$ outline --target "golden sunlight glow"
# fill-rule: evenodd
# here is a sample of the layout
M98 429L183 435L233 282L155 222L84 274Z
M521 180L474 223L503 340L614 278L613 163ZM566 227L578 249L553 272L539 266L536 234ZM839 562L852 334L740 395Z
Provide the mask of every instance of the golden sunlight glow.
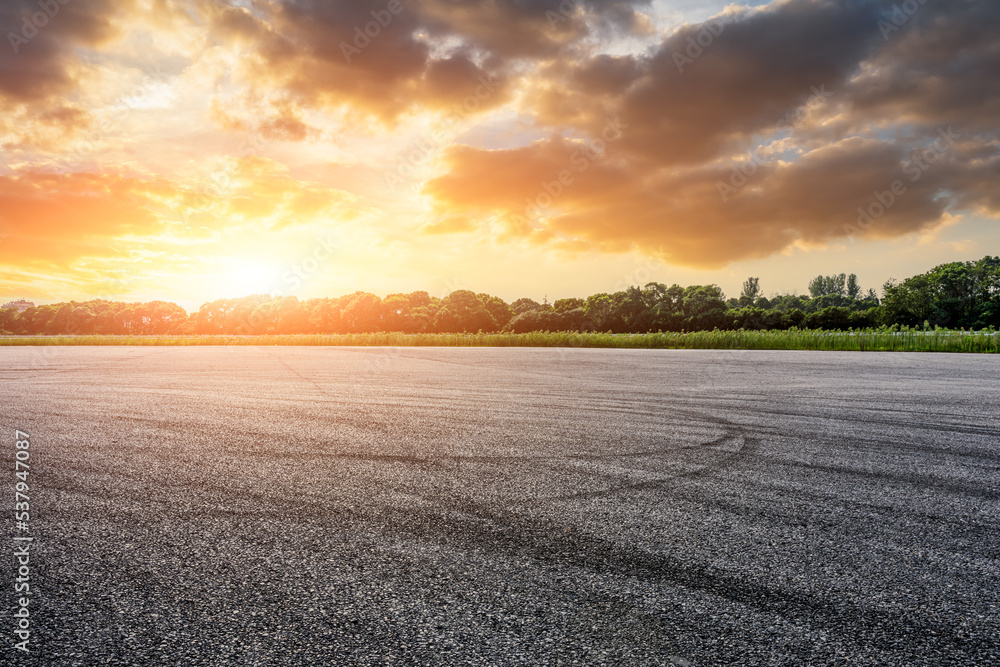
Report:
M371 24L373 8L359 2L79 0L36 27L38 0L0 2L0 303L24 297L42 303L138 295L191 305L256 293L306 298L335 297L359 291L444 294L457 285L506 298L580 297L618 289L655 261L661 283L717 284L730 295L740 292L745 276L758 276L768 293L801 292L809 275L856 271L871 286L995 248L1000 205L994 185L1000 138L996 121L1000 83L975 76L994 64L997 15L988 3L930 5L878 38L883 3L822 3L805 0L581 3L498 0L489 3L405 2L389 22ZM837 57L802 58L799 45ZM750 38L763 27L783 39ZM941 48L917 49L925 35Z
M257 259L247 258L233 258L224 261L217 279L225 293L234 296L244 296L252 294L265 293L275 294L280 285L280 272L279 268Z

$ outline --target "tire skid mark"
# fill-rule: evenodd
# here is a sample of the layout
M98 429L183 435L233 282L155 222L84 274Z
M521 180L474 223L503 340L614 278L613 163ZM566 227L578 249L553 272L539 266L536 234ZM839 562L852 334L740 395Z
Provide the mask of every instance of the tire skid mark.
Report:
M706 443L699 443L672 448L673 447L665 447L656 449L633 452L621 452L606 454L569 454L566 458L585 460L612 460L624 458L649 457L661 456L675 453L682 450L687 450L701 448L713 448L718 447L728 441L734 440L733 434L726 434L714 440Z
M535 504L550 504L554 502L570 500L583 500L609 496L632 491L642 491L652 489L659 489L681 480L695 478L726 468L734 464L743 456L751 441L740 433L727 435L723 438L705 444L705 447L716 446L707 451L725 453L725 455L711 462L698 465L692 469L686 470L656 479L639 482L620 483L607 489L566 494L541 498ZM732 442L741 443L734 449L724 449L719 445ZM671 450L662 454L680 451ZM707 450L698 449L700 453Z
M972 426L945 424L902 419L896 420L866 418L863 423L867 426L877 425L903 429L920 430L967 435L976 435L1000 439L1000 430L984 426ZM853 423L858 423L857 415L849 415L831 414L827 415L814 413L776 410L757 409L752 412L758 415L774 415L784 417Z
M426 540L428 535L419 529L431 528L439 540L479 550L499 550L517 557L525 557L557 567L574 567L613 577L633 577L715 595L735 604L817 626L826 626L850 633L857 644L865 645L871 632L887 633L916 651L920 645L950 646L954 649L967 648L960 629L940 626L925 618L903 616L897 611L882 611L847 602L840 602L807 592L770 587L730 575L701 564L685 564L671 555L624 548L597 537L543 523L523 515L513 522L512 517L487 511L480 507L455 507L463 514L474 518L469 521L448 522L440 512L401 511L390 522L391 529Z
M774 463L795 468L803 468L837 474L841 474L868 480L885 481L910 485L922 488L933 488L947 491L953 493L991 500L1000 500L1000 489L986 487L980 484L963 484L930 475L924 475L912 473L906 474L893 473L886 470L872 471L854 467L823 464L806 463L787 459Z

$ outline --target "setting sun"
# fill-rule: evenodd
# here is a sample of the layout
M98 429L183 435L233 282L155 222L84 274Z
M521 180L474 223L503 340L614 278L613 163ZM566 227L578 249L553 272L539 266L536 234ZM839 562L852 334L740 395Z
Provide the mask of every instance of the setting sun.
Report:
M267 263L256 259L246 258L228 260L222 263L222 270L219 275L219 284L225 286L229 294L241 294L239 295L273 293L281 283L279 269Z

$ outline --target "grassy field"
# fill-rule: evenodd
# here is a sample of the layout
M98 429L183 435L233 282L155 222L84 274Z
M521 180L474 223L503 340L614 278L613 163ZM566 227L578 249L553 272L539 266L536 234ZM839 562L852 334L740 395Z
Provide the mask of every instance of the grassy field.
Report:
M540 332L521 334L484 333L472 334L405 334L401 333L266 335L252 336L162 335L0 336L0 345L111 345L158 346L223 345L365 346L512 347L641 348L660 349L715 349L954 352L1000 353L1000 335L984 332L934 331L890 331L872 330L855 332L790 330L786 331L709 331L685 333L617 334L604 333Z

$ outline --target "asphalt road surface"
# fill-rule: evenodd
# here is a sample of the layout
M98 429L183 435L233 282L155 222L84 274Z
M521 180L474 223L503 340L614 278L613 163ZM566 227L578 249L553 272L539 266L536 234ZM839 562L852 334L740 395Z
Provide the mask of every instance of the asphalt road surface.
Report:
M154 348L0 348L0 406L8 554L14 547L14 428L30 433L31 655L15 651L15 563L9 554L2 561L4 664L103 665L1000 665L1000 357L865 353L515 349L218 347Z

